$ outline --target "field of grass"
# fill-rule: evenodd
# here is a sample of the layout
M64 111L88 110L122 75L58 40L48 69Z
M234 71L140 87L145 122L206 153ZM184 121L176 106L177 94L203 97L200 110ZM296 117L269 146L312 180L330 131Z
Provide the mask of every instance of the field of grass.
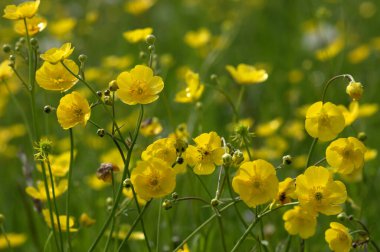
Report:
M380 2L376 0L207 0L45 0L28 2L32 8L23 8L20 0L1 0L2 17L0 22L0 138L0 251L287 251L380 251L379 201L380 187L379 143L380 41ZM329 228L334 221L344 225L348 230ZM66 43L71 43L72 53L60 49ZM341 241L328 242L335 234ZM309 227L310 234L305 235L304 227ZM323 109L312 107L318 102ZM242 72L234 72L239 65ZM51 54L51 48L59 49Z

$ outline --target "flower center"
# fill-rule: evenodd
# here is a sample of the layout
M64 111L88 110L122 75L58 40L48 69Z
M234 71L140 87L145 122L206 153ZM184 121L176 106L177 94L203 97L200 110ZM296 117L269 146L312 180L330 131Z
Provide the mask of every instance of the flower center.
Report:
M259 189L261 185L260 181L255 180L253 183L253 187L257 189Z
M314 194L316 200L318 201L322 200L323 196L324 195L320 192L316 192L315 195Z

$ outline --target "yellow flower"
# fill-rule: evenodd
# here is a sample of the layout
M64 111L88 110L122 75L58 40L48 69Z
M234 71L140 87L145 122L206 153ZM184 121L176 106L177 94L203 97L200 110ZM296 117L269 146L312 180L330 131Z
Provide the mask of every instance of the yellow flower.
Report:
M156 0L128 0L125 5L125 8L126 12L127 12L134 15L139 15L145 12L149 9L155 4Z
M190 31L185 34L184 40L186 44L193 48L200 48L204 46L210 42L212 36L208 29L206 28L200 28L199 30L195 31Z
M346 89L346 93L355 101L359 100L361 97L363 93L363 87L361 83L359 82L351 82L347 85Z
M48 155L52 173L54 177L64 177L67 173L69 169L70 155L70 151L67 151L59 155ZM49 172L47 164L45 164L45 169L47 174L49 174ZM40 172L42 172L41 166L37 167Z
M94 190L98 190L97 191L102 189L108 185L110 185L110 184L105 182L102 180L98 179L98 178L95 174L86 178L86 182L89 187Z
M273 134L279 129L283 122L283 119L279 117L268 122L259 124L256 127L255 132L258 136L263 137L265 137L269 136Z
M279 189L276 200L282 204L285 204L291 202L291 198L292 199L296 198L295 191L296 187L295 186L295 180L289 177L279 183Z
M301 207L296 205L294 208L289 210L285 212L283 216L283 220L285 221L284 226L287 232L291 235L299 235L302 239L306 239L311 237L315 234L317 222L317 215L314 213L310 213Z
M0 250L7 249L8 247L8 240L11 248L12 248L20 246L25 243L26 239L27 241L27 237L25 234L7 233L6 234L6 238L3 233L1 234L0 235Z
M123 188L123 192L122 190L123 195L130 199L133 199L133 193L131 188ZM139 195L135 195L137 196L137 201L140 206L144 206L146 204L146 200L142 199Z
M42 181L37 181L36 184L37 188L30 186L29 185L26 189L26 193L33 198L36 199L43 201L46 201L47 199L44 182ZM56 198L63 194L67 189L67 179L63 179L58 182L59 183L54 182L54 186L55 196ZM51 200L53 196L52 188L51 184L49 183L48 187L49 189L49 194Z
M221 139L216 132L212 132L208 133L204 133L194 139L196 146L189 145L186 150L185 157L189 165L194 166L193 169L196 174L201 175L207 175L213 173L215 169L215 165L219 165L223 164L222 157L225 151L223 147L221 147Z
M329 141L333 139L344 129L345 125L345 121L344 117L341 112L336 105L329 102L323 103L320 101L311 105L307 111L306 115L305 128L309 135L315 138L318 138L322 141Z
M194 73L190 70L188 70L186 74L186 88L180 91L176 94L175 101L181 103L189 103L194 102L200 99L201 95L203 94L204 88L204 84L200 82L199 78L199 74Z
M141 41L145 41L146 37L149 35L153 33L153 29L150 27L146 27L148 28L137 29L128 31L123 33L123 37L129 42L132 43L136 43Z
M188 243L185 243L182 248L179 249L178 252L190 252L190 250L187 244Z
M359 117L369 117L377 113L379 109L379 105L376 103L371 103L369 104L361 104L359 108Z
M49 29L48 29L52 35L61 38L71 34L70 33L73 29L77 23L76 19L72 18L68 17L70 18L63 18L49 24Z
M67 58L71 55L74 50L75 49L71 47L71 43L65 43L59 48L52 48L48 50L43 54L40 55L41 59L42 59L52 64L56 64L61 61Z
M61 64L52 64L46 61L45 61L41 67L36 71L36 80L39 86L47 90L59 91L63 92L66 91L75 85L79 80L74 76ZM63 62L72 72L77 73L79 72L79 68L75 62L66 58Z
M91 218L87 213L83 213L80 215L79 222L80 226L87 227L89 227L95 224L96 222L96 220Z
M332 251L341 252L349 252L352 246L352 238L347 227L337 222L331 222L330 224L330 228L325 231L325 239L329 245L329 247Z
M136 168L132 172L131 177L131 181L134 187L136 192L142 199L149 200L152 198L160 198L165 196L171 193L175 189L176 183L176 175L173 169L165 162L160 159L156 158L152 158L146 161L142 161L138 162Z
M369 57L371 51L369 46L365 44L364 44L355 48L351 51L349 52L348 57L348 61L353 64L357 64L360 63Z
M182 140L182 141L187 143L189 138L190 134L188 131L187 125L184 123L182 123L178 125L176 129L173 133L169 134L169 137L172 138Z
M345 44L344 39L343 37L339 37L333 41L328 45L325 47L320 49L315 52L315 55L317 59L323 62L333 58L338 54L341 52L344 47Z
M59 105L57 109L57 115L58 121L63 129L68 129L73 127L80 123L85 126L90 117L91 111L90 107L86 99L78 92L75 91L70 94L65 95L60 101Z
M319 166L312 166L307 168L305 172L296 178L296 192L300 205L308 211L311 212L319 212L326 215L334 215L340 213L342 210L341 204L345 202L347 198L346 186L341 181L333 181L330 171L323 167Z
M36 13L38 9L40 2L40 0L35 0L37 1L27 1L20 4L16 6L17 5L7 5L4 10L4 14L3 17L7 19L15 20L27 18L32 18Z
M154 76L152 69L146 66L142 65L137 65L129 72L125 71L118 75L117 79L117 83L119 88L116 92L117 96L125 103L129 105L142 104L147 104L151 103L155 101L159 98L159 94L162 90L164 88L164 84L160 76Z
M232 181L232 186L235 192L240 195L240 197L248 206L253 208L257 206L268 202L275 198L278 192L279 186L279 182L276 173L275 169L271 163L261 159L250 162L246 162L241 165Z
M152 117L154 118L150 118L142 122L140 130L140 133L144 136L148 137L149 136L154 136L160 134L163 130L163 128L159 121L160 120L156 117Z
M348 126L350 125L358 118L359 114L359 103L356 101L352 101L349 105L348 110L345 106L341 105L338 105L339 110L341 111L345 119L345 125Z
M267 72L265 70L261 69L257 69L253 66L245 64L239 64L236 68L230 65L226 65L226 69L230 74L237 84L254 84L263 82L267 80L268 76Z
M347 138L340 138L334 141L327 147L326 152L326 159L328 164L333 167L336 172L342 174L349 174L356 170L361 170L364 165L364 157L366 149L363 143L359 140L353 137L349 137Z
M30 36L34 35L39 32L40 32L46 28L47 24L47 22L45 18L39 16L35 16L32 18L27 20L27 25L28 33ZM24 22L23 20L19 20L14 23L14 28L15 32L21 35L26 35L26 31Z
M59 218L60 228L61 231L63 232L67 231L67 229L66 222L68 217L65 215L59 215L59 217L57 217L58 216L54 213L53 212L54 227L57 231L59 229L58 224L58 218ZM52 226L51 220L50 218L50 214L48 209L43 209L42 213L44 217L44 219L50 229ZM79 230L75 228L73 228L74 224L74 218L70 216L69 219L69 232L76 232Z
M156 141L148 146L145 151L142 152L141 158L146 161L153 157L158 158L164 161L170 166L171 166L176 162L177 158L177 152L175 147L176 141L174 138L164 138ZM182 173L186 171L186 162L181 163L183 164L176 164L173 169L176 173Z
M8 79L13 76L13 71L11 67L9 65L10 61L9 60L5 60L1 62L0 67L0 81Z

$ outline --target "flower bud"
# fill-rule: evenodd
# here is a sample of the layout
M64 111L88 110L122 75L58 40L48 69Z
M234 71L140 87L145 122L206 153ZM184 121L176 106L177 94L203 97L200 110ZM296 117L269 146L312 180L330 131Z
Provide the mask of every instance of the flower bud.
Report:
M218 200L214 198L215 199L210 200L212 201L210 202L213 207L215 207L219 205L219 201Z
M9 60L11 61L15 61L16 60L16 56L12 54L12 55L9 56Z
M35 38L31 38L30 41L31 46L35 48L38 48L38 40Z
M106 201L107 206L112 206L113 204L113 198L112 197L108 197L107 196Z
M180 139L177 139L175 144L175 148L177 153L181 153L185 152L186 148L187 150L188 145L189 144L184 141Z
M98 97L102 97L103 94L102 91L96 91L96 93Z
M363 87L361 83L359 82L350 82L348 86L346 88L346 92L352 99L356 101L360 99L363 93Z
M181 165L182 163L183 165L184 161L183 157L177 157L176 162L176 163Z
M103 129L98 129L97 131L97 135L100 137L104 137L105 133L105 130Z
M215 74L212 74L210 77L210 78L212 81L216 81L218 78L219 77Z
M150 45L149 47L148 45L148 50L150 53L154 52L155 48L155 46L154 45Z
M337 215L337 219L343 221L348 219L348 217L346 213L344 212L341 213Z
M357 136L358 139L363 142L367 139L367 136L365 132L359 132Z
M173 192L172 195L171 195L174 200L178 199L178 193L177 192Z
M82 54L78 56L78 60L82 63L86 62L88 57L86 56L88 55Z
M104 96L103 100L104 98L104 102L106 105L110 105L110 107L113 103L113 102L110 96Z
M6 53L10 53L11 51L11 46L8 44L4 44L3 47L3 52Z
M5 219L4 215L2 214L0 214L0 226L4 223Z
M144 52L142 51L139 53L139 57L141 60L145 60L147 58L147 54Z
M110 94L110 90L108 89L107 88L104 92L105 97L106 96L109 96Z
M230 164L232 163L232 156L228 153L224 153L222 157L223 163L223 165L227 167L231 165Z
M52 107L50 105L46 105L46 107L45 105L43 109L44 111L44 112L48 114L52 111Z
M151 34L147 36L146 39L146 43L149 45L153 45L155 43L156 37L152 34Z
M290 165L292 163L292 159L291 155L286 155L284 156L283 156L282 160L282 164L285 165Z
M166 210L170 210L168 209L172 208L172 202L170 200L166 199L165 199L162 204L162 207Z
M239 165L243 160L244 162L244 157L243 153L239 150L236 150L233 154L232 159L233 163L237 165Z
M119 88L116 80L113 80L109 82L109 90L113 92L117 91Z
M123 186L126 188L130 188L132 184L130 179L128 178L123 181Z

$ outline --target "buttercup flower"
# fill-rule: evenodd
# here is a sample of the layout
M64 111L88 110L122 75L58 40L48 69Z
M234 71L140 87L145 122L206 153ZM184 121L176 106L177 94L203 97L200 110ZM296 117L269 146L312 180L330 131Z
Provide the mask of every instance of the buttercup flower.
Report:
M71 55L74 50L75 49L71 47L71 43L65 43L59 48L52 48L48 50L43 54L40 55L41 59L42 59L52 64L56 64L61 61L67 58Z
M176 175L172 168L165 162L157 158L152 158L146 161L142 161L138 162L136 168L132 172L131 177L131 181L134 187L136 192L142 199L149 200L152 198L160 198L167 195L172 192L175 188L176 182Z
M204 133L194 139L196 146L189 145L186 150L185 157L189 165L194 166L193 169L196 174L201 175L207 175L213 173L215 169L215 165L223 165L222 156L225 152L223 147L221 147L221 139L216 132L211 132L209 133Z
M145 41L146 37L151 34L153 33L153 29L150 27L146 27L148 28L137 29L129 31L123 33L123 36L128 42L132 43L136 43L141 41Z
M45 18L39 16L35 16L32 18L27 20L27 25L28 33L30 36L34 35L39 32L40 32L46 28L47 24L47 22ZM17 33L21 35L26 35L26 31L24 21L22 20L17 20L14 25L14 29L16 32Z
M184 40L186 44L193 48L200 48L204 46L210 42L212 36L208 29L204 28L200 28L199 30L195 31L190 31L185 34Z
M310 213L301 207L296 205L294 208L289 210L284 213L283 218L284 222L284 226L287 232L292 235L299 235L302 239L306 239L311 237L315 234L317 222L317 215L314 213Z
M276 200L282 204L290 203L292 198L296 198L295 191L295 180L289 177L279 183L279 189Z
M125 10L129 13L135 15L139 15L145 12L149 9L155 4L156 0L128 0L125 5Z
M59 229L58 224L58 219L59 217L60 229L63 232L67 231L67 227L66 224L67 218L70 218L69 219L69 232L76 232L79 230L73 227L75 223L74 222L74 218L70 216L68 217L66 215L59 215L57 218L57 216L54 212L53 214L54 225L54 229L58 230ZM48 209L43 209L42 213L44 217L45 222L47 223L48 227L52 227L49 211Z
M62 92L66 91L75 85L79 80L74 76L61 64L52 64L46 61L45 61L41 67L36 71L36 80L39 86L47 90L58 91ZM79 68L75 62L66 58L63 62L72 72L77 73L79 72Z
M162 90L164 88L164 84L160 76L154 76L152 69L146 66L142 65L137 65L129 72L122 72L117 78L117 83L119 88L116 92L117 96L125 103L129 105L142 104L147 104L151 103L155 101L159 98L159 94Z
M363 87L361 83L359 82L350 82L348 86L346 88L346 92L352 99L356 101L360 99L363 93Z
M348 126L350 125L358 118L359 114L359 104L357 101L353 101L349 104L348 108L342 105L338 105L339 110L341 111L345 119L345 125Z
M25 191L30 196L35 199L38 199L42 201L46 201L47 199L44 183L43 181L37 181L36 184L37 188L30 186L27 187ZM66 179L62 179L57 183L54 182L54 186L55 196L56 198L63 194L67 189L67 181ZM52 188L51 184L49 184L49 194L51 200L53 196Z
M15 20L27 18L32 18L36 13L38 9L40 2L40 0L35 0L37 1L27 1L20 4L16 6L17 5L7 5L4 10L4 14L3 17L7 19Z
M268 76L267 72L265 70L261 69L257 69L254 67L250 65L244 64L239 64L236 68L230 65L226 65L226 70L227 70L235 81L236 83L241 84L254 84L263 82L267 80Z
M363 143L357 139L353 137L349 137L347 138L340 138L334 141L330 144L326 150L326 159L329 165L334 168L336 172L346 175L351 173L354 171L362 169L364 164L364 157L366 149Z
M7 249L8 249L8 241L11 248L12 248L20 246L25 243L26 239L27 241L27 236L24 234L10 233L2 234L4 233L0 234L0 250Z
M331 222L330 224L330 228L325 231L325 239L329 245L329 247L332 251L341 252L349 252L352 246L352 238L347 227L337 222Z
M9 65L10 61L9 60L5 60L1 62L0 67L0 81L8 79L13 76L13 71L11 67Z
M260 205L268 202L275 198L278 192L279 183L274 166L268 162L261 159L250 162L246 162L241 165L232 181L232 186L234 190L247 205L254 208L258 205Z
M342 210L341 204L345 202L347 198L347 193L345 185L339 181L333 181L330 171L323 167L319 166L312 166L307 168L305 172L296 178L296 192L301 207L305 208L308 212L319 212L326 215L334 215L340 213Z
M96 222L96 220L91 218L87 213L82 213L80 216L79 221L80 225L84 227L89 227L95 224Z
M190 70L188 70L186 74L186 89L182 90L176 94L175 101L181 103L189 103L197 101L201 96L203 94L204 88L204 84L201 83L199 78L199 74L194 73Z
M59 105L57 109L57 115L58 121L63 129L68 129L73 127L80 123L85 126L89 118L90 118L91 110L87 100L78 92L75 91L70 94L65 95L60 101Z
M140 133L144 136L148 137L149 136L154 136L160 134L163 130L163 128L158 118L156 117L152 117L154 118L150 118L142 122L140 129Z
M320 101L311 105L307 111L306 115L305 128L309 135L315 138L318 138L322 141L329 141L333 139L344 129L345 125L345 121L344 117L341 112L336 105L329 102L323 103Z

